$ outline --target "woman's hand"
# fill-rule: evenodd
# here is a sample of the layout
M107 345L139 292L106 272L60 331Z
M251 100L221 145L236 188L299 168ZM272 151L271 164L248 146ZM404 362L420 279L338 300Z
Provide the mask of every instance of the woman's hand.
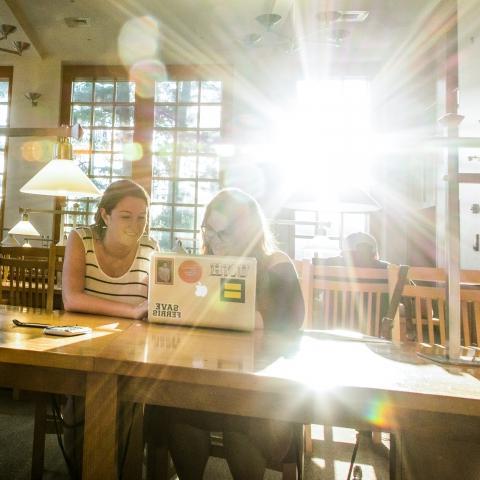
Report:
M148 300L145 300L139 304L134 307L133 312L134 313L133 318L137 320L145 320L147 316L148 310Z

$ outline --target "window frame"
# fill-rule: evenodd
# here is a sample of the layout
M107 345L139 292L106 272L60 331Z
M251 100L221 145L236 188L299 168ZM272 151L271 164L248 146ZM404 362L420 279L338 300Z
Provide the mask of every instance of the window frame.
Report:
M9 137L6 135L4 153L4 165L2 187L2 195L0 195L0 225L1 229L0 234L0 239L4 239L4 229L5 207L6 191L7 187L8 165L8 153ZM5 127L10 127L11 102L12 96L13 72L14 66L0 66L0 80L7 79L9 83L8 96L8 108L7 121Z
M144 187L151 196L152 173L152 154L151 147L155 128L154 121L154 114L155 98L144 98L139 96L136 89L135 96L134 132L133 141L141 145L143 152L142 158L132 163L132 179ZM174 81L204 80L218 80L222 82L222 103L220 134L221 138L228 137L230 133L229 128L231 124L232 101L231 88L233 72L229 65L171 65L166 67L166 79ZM76 78L123 78L127 81L130 77L128 69L122 66L78 65L63 65L62 70L60 118L60 124L70 124L72 85ZM222 187L224 176L224 167L220 157L219 176L219 186ZM60 230L60 219L56 217L55 236L58 237ZM56 199L56 208L61 208L61 199Z

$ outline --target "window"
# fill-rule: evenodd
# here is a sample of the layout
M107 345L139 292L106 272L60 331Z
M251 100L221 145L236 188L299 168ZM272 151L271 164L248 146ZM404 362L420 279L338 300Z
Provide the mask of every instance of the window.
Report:
M219 187L219 160L214 148L221 138L222 98L222 81L181 80L156 82L152 160L153 165L151 223L152 235L156 237L163 249L171 249L176 239L180 240L185 247L195 251L199 248L198 233L204 210L204 206Z
M150 227L152 236L157 239L162 249L168 250L174 248L176 239L181 240L185 248L197 251L199 244L198 238L204 206L220 186L220 164L214 148L221 140L223 120L225 116L225 74L210 73L207 77L192 67L171 68L167 79L155 82L155 98L144 98L136 94L135 82L129 81L127 72L121 67L64 67L62 117L65 123L80 123L85 131L82 140L73 142L74 156L81 167L102 191L115 179L131 178L141 184L151 195ZM88 224L92 223L97 203L94 199L81 199L69 198L67 207L71 210L76 202L82 211L88 212ZM66 216L66 230L72 226L72 218Z
M11 83L13 72L13 67L0 67L0 127L7 127L9 124L9 108L11 96ZM7 144L5 136L0 136L0 224L3 233L3 219L5 199L6 179L7 172L6 163L6 157Z
M295 227L295 258L310 258L317 253L321 257L335 256L339 251L341 238L355 231L366 231L368 227L368 215L364 213L339 213L342 206L342 190L347 186L368 190L370 179L370 153L371 119L370 88L369 81L364 78L331 78L320 81L303 81L298 83L297 121L301 134L297 139L306 150L300 157L309 159L310 163L296 166L301 173L298 182L304 186L304 195L317 199L320 208L331 202L334 197L339 201L331 211L301 211L295 211L295 221L299 223ZM304 223L315 222L317 226Z
M125 178L132 178L132 164L129 154L128 146L133 144L135 104L135 84L127 80L124 74L119 75L97 75L73 78L70 85L71 92L69 106L69 123L74 124L79 123L84 131L82 139L72 141L74 156L79 165L102 192L114 180ZM97 199L68 197L66 210L80 210L90 213L80 222L91 224L97 205ZM72 227L73 218L67 214L65 221L66 232Z

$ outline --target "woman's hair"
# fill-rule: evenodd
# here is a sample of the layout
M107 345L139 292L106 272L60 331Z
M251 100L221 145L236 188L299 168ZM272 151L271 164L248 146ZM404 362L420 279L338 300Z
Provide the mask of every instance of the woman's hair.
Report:
M203 223L204 226L207 220L214 210L229 219L232 224L240 221L245 225L244 232L245 235L251 235L245 256L253 256L261 263L266 256L272 253L276 250L276 245L261 208L258 203L253 197L241 190L236 188L227 188L218 192L210 201L206 207ZM213 253L206 237L204 238L203 251L204 255Z
M113 182L108 186L100 200L95 216L95 221L93 228L100 239L104 238L106 226L101 214L102 207L108 215L111 212L121 200L127 197L134 197L145 201L147 207L149 207L150 201L148 193L146 192L144 188L132 180L125 179Z

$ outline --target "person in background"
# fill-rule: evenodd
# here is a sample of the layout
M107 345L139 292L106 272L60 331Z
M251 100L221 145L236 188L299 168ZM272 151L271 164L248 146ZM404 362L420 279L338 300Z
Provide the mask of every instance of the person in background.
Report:
M138 319L144 318L147 313L147 298L150 255L158 247L154 240L145 235L149 205L149 196L141 186L130 180L119 180L111 184L105 191L99 203L95 218L95 225L78 228L70 233L66 247L63 271L63 300L65 310Z
M220 191L207 205L202 226L203 254L256 257L257 261L256 307L258 316L257 327L282 332L287 337L301 328L304 316L304 303L296 271L290 258L276 248L262 212L258 204L251 196L240 190L231 188ZM181 410L169 411L168 445L180 480L202 479L210 452L210 431L222 431L226 458L234 480L263 480L265 468L270 462L281 463L290 448L293 436L293 426L289 423L249 418L242 418L210 413ZM155 415L155 406L147 408L147 422L151 422L149 415Z
M377 243L374 237L364 232L355 232L345 237L342 246L342 251L340 256L325 259L320 263L326 266L349 266L361 268L379 268L384 269L388 268L388 262L384 261L378 259L378 254Z
M80 227L70 233L66 247L63 271L63 300L65 310L137 319L143 319L147 313L148 278L150 267L150 256L157 248L157 242L145 235L149 205L149 196L141 186L130 180L119 180L111 184L105 191L99 202L94 225L87 227ZM80 397L68 396L63 411L65 423L64 440L71 476L80 478L82 466L84 399ZM131 424L134 409L141 406L122 403L119 407L119 427ZM128 443L127 434L119 434L119 450L118 459L120 472L124 460Z

